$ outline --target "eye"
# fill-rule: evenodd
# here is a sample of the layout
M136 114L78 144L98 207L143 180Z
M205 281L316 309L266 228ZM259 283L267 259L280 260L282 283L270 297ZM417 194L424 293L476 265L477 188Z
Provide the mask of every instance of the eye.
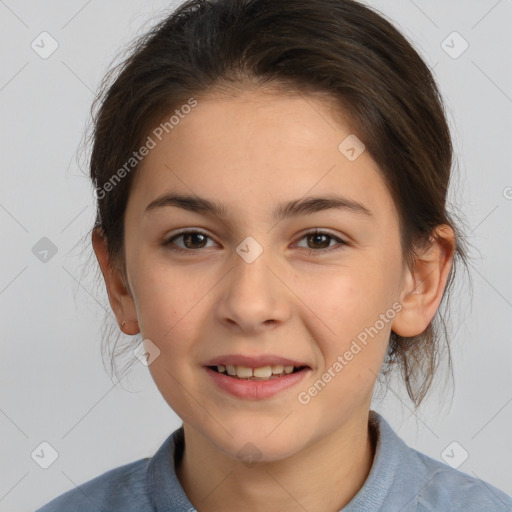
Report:
M340 249L349 244L345 241L327 232L316 230L305 233L299 240L305 240L308 246L303 248L308 249L308 255L318 255ZM178 253L188 252L205 248L207 247L207 240L211 239L205 232L191 230L179 233L166 240L163 245ZM175 240L182 239L184 247L176 246ZM339 242L332 247L330 242L335 242Z
M210 238L208 235L200 231L186 231L175 235L163 243L164 246L169 246L170 249L177 252L185 252L205 248L206 240ZM179 239L183 239L184 247L177 247L174 241Z
M343 247L348 245L348 243L336 236L324 231L314 230L304 234L300 240L306 239L308 246L306 249L310 249L307 255L317 255L322 254L343 248ZM337 241L338 243L333 246L329 246L332 241Z

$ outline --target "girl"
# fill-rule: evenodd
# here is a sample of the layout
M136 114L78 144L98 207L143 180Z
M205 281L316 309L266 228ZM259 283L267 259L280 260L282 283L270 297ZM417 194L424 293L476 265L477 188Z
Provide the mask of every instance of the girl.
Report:
M438 310L452 282L456 265L467 261L463 238L445 207L452 160L450 136L438 90L429 69L403 36L378 14L354 0L189 0L141 39L99 99L90 166L98 206L92 241L118 325L125 334L142 336L144 345L134 352L143 357L162 396L184 422L153 456L113 469L50 502L40 512L79 510L160 511L329 511L512 510L512 499L498 489L409 448L370 405L378 375L394 367L400 370L412 401L419 406L430 385L438 359Z

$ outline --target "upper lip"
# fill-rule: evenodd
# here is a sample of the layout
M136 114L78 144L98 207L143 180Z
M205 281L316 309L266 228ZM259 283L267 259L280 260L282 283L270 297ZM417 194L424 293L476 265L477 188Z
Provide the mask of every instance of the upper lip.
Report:
M305 363L280 356L271 354L255 356L249 356L232 354L228 354L213 358L205 362L204 366L230 365L237 366L239 365L254 368L278 365L300 367L309 367Z

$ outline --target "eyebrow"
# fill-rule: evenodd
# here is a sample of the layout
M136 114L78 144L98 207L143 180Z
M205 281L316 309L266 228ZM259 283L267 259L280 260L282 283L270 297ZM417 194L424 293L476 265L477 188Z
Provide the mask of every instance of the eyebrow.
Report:
M273 218L278 221L292 217L314 213L331 209L345 210L358 214L369 216L373 215L371 211L364 205L354 200L338 195L331 194L323 197L311 196L281 204L276 207L273 212ZM174 193L168 193L157 198L147 205L143 214L165 207L175 207L200 214L226 218L228 209L225 204L197 196L193 195L185 195Z

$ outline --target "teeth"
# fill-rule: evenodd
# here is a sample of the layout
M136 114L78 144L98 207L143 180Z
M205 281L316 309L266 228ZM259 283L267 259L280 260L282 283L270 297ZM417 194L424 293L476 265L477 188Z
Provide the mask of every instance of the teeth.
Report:
M253 368L241 365L217 365L217 371L220 373L226 373L231 376L243 379L258 380L267 380L273 378L277 378L287 374L291 374L294 370L294 366L286 366L280 364L276 365Z
M248 378L253 376L253 373L252 368L239 365L237 366L236 367L236 373L237 377L242 378Z
M279 374L283 373L284 369L283 365L276 365L272 366L272 373L275 374Z
M272 367L268 366L264 367L256 368L252 371L255 377L264 378L268 378L273 374Z

